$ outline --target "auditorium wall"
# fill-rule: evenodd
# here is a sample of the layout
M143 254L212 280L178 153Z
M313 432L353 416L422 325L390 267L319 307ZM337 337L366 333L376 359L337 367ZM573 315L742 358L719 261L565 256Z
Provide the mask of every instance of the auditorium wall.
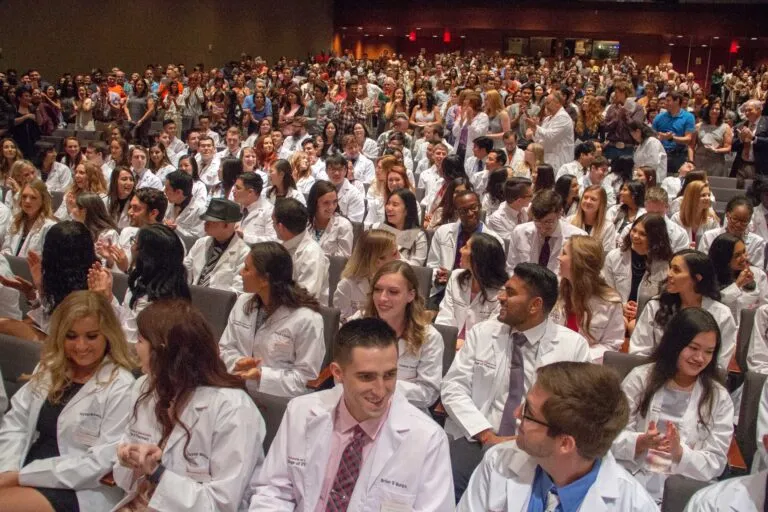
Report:
M331 48L333 29L333 0L294 0L287 4L262 0L141 0L100 2L88 0L40 0L33 2L26 0L0 0L0 49L0 69L38 67L45 76L54 76L65 71L118 66L126 70L142 70L147 63L184 63L189 67L201 61L208 67L218 66L244 52L265 57L271 61L282 56L305 58L310 51L315 54Z

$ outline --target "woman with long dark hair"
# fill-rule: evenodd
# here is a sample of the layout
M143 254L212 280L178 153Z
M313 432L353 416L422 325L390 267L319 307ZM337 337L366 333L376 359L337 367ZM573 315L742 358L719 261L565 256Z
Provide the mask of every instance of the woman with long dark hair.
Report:
M299 201L301 204L306 205L306 200L303 194L299 192L294 181L291 166L289 160L278 159L269 167L269 176L271 185L266 189L265 196L268 201L273 204L280 198L293 198Z
M254 384L260 392L280 396L297 396L307 392L306 383L318 377L325 354L325 345L323 341L323 319L319 312L319 302L293 280L293 262L286 248L277 242L262 242L254 245L246 259L241 273L245 293L239 296L231 311L227 326L220 341L220 356L229 371Z
M561 196L563 205L563 215L567 217L576 213L578 208L580 187L577 178L572 175L568 174L562 176L556 180L554 190Z
M433 230L445 224L455 222L457 218L457 214L454 202L455 197L461 192L475 190L469 178L465 176L460 176L450 181L439 205L429 217L429 220L425 219L424 226L424 230Z
M234 197L233 193L234 187L237 177L243 173L243 165L241 160L236 158L227 158L222 161L218 171L220 180L212 189L209 195L209 200L212 198L221 198L233 201ZM194 199L194 189L193 191L193 201Z
M110 218L115 222L119 230L129 226L130 222L128 215L129 204L135 192L135 186L136 182L134 173L127 167L118 167L111 175L108 194L109 214Z
M37 157L35 163L40 172L42 181L44 181L49 192L65 192L71 184L72 180L72 173L68 167L62 163L56 161L57 153L55 146L53 144L45 142L40 142L35 145L38 149Z
M459 268L452 271L448 280L444 299L441 303L435 323L459 328L457 351L463 343L465 335L475 324L497 316L500 306L497 296L508 278L505 268L506 257L504 253L504 247L493 237L485 233L474 233L460 251L460 261Z
M621 155L611 160L610 173L604 177L604 184L610 186L614 191L615 197L619 197L619 193L622 186L626 183L632 180L633 173L635 165L632 157L627 155Z
M624 380L622 386L630 403L630 419L624 430L614 441L612 451L614 455L643 485L656 500L661 500L665 481L668 475L677 474L694 480L709 481L719 476L725 467L733 430L733 403L727 391L719 381L718 369L725 343L715 317L702 308L690 307L679 311L669 319L667 329L651 355L651 363L634 368Z
M332 121L328 121L322 128L321 134L321 138L323 145L320 154L321 157L324 161L328 156L341 153L340 135L336 123Z
M327 256L335 256L350 257L353 249L353 228L351 222L340 213L336 188L333 184L328 181L321 180L314 183L309 193L307 201L307 210L309 215L308 232L319 244Z
M136 350L144 375L134 385L132 412L117 451L117 460L113 468L114 482L128 493L114 510L243 510L247 508L248 484L263 458L264 421L240 378L229 374L219 357L214 334L201 312L184 300L161 300L147 307L137 318L138 336Z
M659 343L667 330L671 318L680 311L692 307L702 308L711 314L716 320L722 334L722 348L718 362L719 367L726 370L735 350L737 331L735 322L729 308L719 301L721 297L717 282L714 266L708 256L695 250L685 249L674 254L670 264L665 286L660 296L649 300L638 321L630 339L629 352L635 354L650 355Z
M98 195L90 193L85 193L78 196L76 201L76 205L71 212L73 220L84 224L90 233L96 246L104 245L108 246L117 244L119 238L117 225L108 214L103 202Z
M390 193L385 205L385 222L373 224L372 229L383 229L393 232L396 237L400 258L412 265L423 266L426 262L428 250L428 242L426 234L419 225L419 210L415 195L408 188L399 188Z
M200 180L199 169L196 159L191 156L184 156L179 159L178 165L178 169L193 177L193 184L192 193L193 201L198 205L205 205L207 202L207 198L208 194L206 185Z
M533 188L534 194L541 191L546 190L554 189L556 183L555 178L555 172L553 167L548 164L541 164L534 169L531 175L531 179L533 184Z
M608 213L608 217L616 229L616 233L621 233L627 225L633 222L645 213L644 205L646 186L640 181L626 181L620 188L618 196L618 203L609 209Z

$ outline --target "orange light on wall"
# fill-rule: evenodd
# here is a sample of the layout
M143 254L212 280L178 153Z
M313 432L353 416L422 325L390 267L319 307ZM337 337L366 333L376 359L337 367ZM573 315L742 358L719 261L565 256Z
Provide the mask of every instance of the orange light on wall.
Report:
M416 40L416 31L412 30L413 31L410 31L408 39L410 40L408 41L415 42Z
M734 54L738 53L740 47L737 40L732 40L731 45L730 43L729 53Z
M446 28L443 33L443 42L446 43L450 43L451 41L451 35L450 31Z

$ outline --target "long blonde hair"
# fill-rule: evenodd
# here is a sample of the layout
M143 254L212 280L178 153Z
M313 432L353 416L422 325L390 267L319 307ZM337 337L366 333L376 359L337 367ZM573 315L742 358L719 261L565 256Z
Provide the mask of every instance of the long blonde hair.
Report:
M306 177L311 175L312 170L309 164L309 158L306 152L302 151L296 151L290 158L290 162L292 170L295 174L295 181ZM308 165L306 171L301 171L299 168L299 162L302 157L307 158Z
M23 195L24 189L28 187L36 191L41 197L42 205L30 229L31 231L40 228L47 219L53 219L52 202L50 194L45 184L42 180L36 178L22 188L20 194L19 203L21 203L21 196ZM20 207L13 220L10 232L14 234L23 229L26 218L26 213Z
M531 171L535 170L539 166L544 164L544 148L542 144L536 143L532 143L527 146L526 150L530 150L534 155L536 159L536 165Z
M486 91L485 100L485 113L491 118L495 117L498 113L504 109L503 105L503 101L499 92L494 89Z
M364 233L358 242L354 246L353 252L342 273L341 277L344 278L370 279L376 271L376 263L379 258L387 252L396 252L397 248L396 237L392 232L381 229L372 229Z
M589 332L593 313L589 306L589 300L593 297L597 297L606 302L621 302L620 297L616 291L607 284L601 273L605 258L601 242L589 236L581 235L574 235L566 243L570 248L570 279L561 279L559 290L559 300L566 314L573 313L578 317L580 333L591 342L595 341Z
M683 226L690 229L697 228L706 222L713 215L710 208L700 210L699 204L702 193L705 188L709 190L709 184L704 181L690 181L686 187L680 207L679 217ZM716 215L712 218L717 219Z
M384 174L384 178L382 182L379 182L378 179L371 185L374 189L375 195L381 198L385 199L388 197L387 184L387 179L389 172L396 166L400 164L398 158L393 155L385 155L377 160L376 165L381 167Z
M405 326L402 336L406 343L406 351L412 354L418 354L425 341L429 321L424 304L424 299L421 295L417 276L409 264L400 260L395 260L387 263L379 269L371 280L371 288L366 309L365 316L379 318L373 299L373 289L378 281L385 275L396 273L404 277L408 285L408 291L414 291L414 299L406 306L405 315Z
M121 326L109 301L101 294L86 290L71 292L55 309L51 318L50 331L42 350L39 370L32 376L31 383L41 391L47 393L47 398L54 404L58 403L64 391L72 382L72 371L71 364L66 355L64 347L68 333L76 321L89 316L94 316L98 319L100 333L106 338L106 352L99 369L109 362L116 364L107 382L111 382L116 377L119 367L130 371L136 366Z
M89 161L84 160L75 166L75 173L78 165L83 165L86 172L88 190L80 189L74 179L69 189L70 193L77 195L82 192L91 192L97 194L107 194L107 185L102 170L96 165Z
M590 236L601 241L606 222L605 221L607 210L607 194L604 188L600 185L591 185L585 189L579 202L579 206L571 224L583 230L585 223L584 214L581 205L581 201L588 192L597 192L599 201L599 204L595 221L591 231Z

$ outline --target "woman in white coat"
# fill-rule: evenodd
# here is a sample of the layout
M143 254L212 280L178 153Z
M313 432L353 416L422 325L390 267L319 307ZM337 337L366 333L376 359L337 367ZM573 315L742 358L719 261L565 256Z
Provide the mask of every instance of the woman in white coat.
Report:
M600 242L606 255L616 247L617 232L614 224L607 219L608 208L607 201L607 194L604 188L600 185L591 185L585 189L578 204L578 209L576 213L566 219L571 224L581 229Z
M119 243L118 227L109 215L103 202L98 195L91 193L83 193L77 197L75 206L70 212L73 220L80 223L84 224L91 234L96 248L101 246L108 247ZM102 263L105 263L106 259L102 259Z
M130 168L120 167L112 174L110 181L108 195L108 212L110 216L120 230L131 225L128 213L130 203L135 191L135 177Z
M353 228L351 222L340 213L336 188L329 181L319 180L312 186L307 201L307 207L309 218L308 232L321 247L326 256L339 256L347 258L351 256L353 247Z
M372 290L364 316L380 318L389 324L398 336L398 355L397 388L401 391L411 404L418 408L425 410L436 402L439 397L442 378L444 343L442 336L429 322L424 306L424 300L419 291L419 283L415 273L409 264L399 260L389 262L381 267L371 281Z
M680 210L673 215L671 219L685 229L690 238L692 247L698 247L698 244L705 232L719 227L720 222L717 216L711 208L712 203L709 185L704 181L692 181L684 188L683 198L680 204Z
M13 217L12 222L4 239L2 253L21 257L25 257L31 251L41 254L47 232L56 222L52 210L51 197L45 185L41 180L34 179L21 190L20 207Z
M364 233L356 244L351 257L345 266L333 296L333 307L339 309L341 323L346 323L351 317L364 310L367 304L370 293L370 281L376 272L383 264L399 258L395 235L388 231L380 229L373 229Z
M41 353L41 360L31 380L13 396L11 409L0 424L0 503L3 509L36 511L109 510L120 500L122 493L117 489L100 484L99 480L110 472L115 459L116 444L123 432L130 413L130 390L134 380L129 370L134 366L124 335L108 301L101 296L87 291L78 291L69 295L56 310L52 318L51 333Z
M456 153L463 157L465 162L473 156L472 146L474 139L487 134L489 127L489 118L487 114L482 111L482 98L476 91L463 91L459 101L462 101L460 108L460 113L454 123L452 130L454 145L454 149Z
M364 224L366 226L370 226L377 223L383 222L385 214L384 209L389 194L388 183L388 175L392 168L399 165L398 159L392 155L386 155L376 160L375 168L375 180L371 183L366 192L367 209Z
M606 351L619 351L624 341L625 328L623 320L623 311L621 298L617 292L609 286L598 270L603 266L604 254L599 241L584 235L572 236L565 244L560 259L560 281L558 302L550 315L552 320L581 334L586 338L590 346L591 361L600 364Z
M72 181L72 171L64 164L56 161L57 153L56 147L53 144L42 142L36 144L39 148L38 156L36 163L41 175L41 179L45 182L47 187L50 192L66 192Z
M625 379L622 386L630 402L630 418L626 428L614 442L612 450L615 457L644 485L651 495L660 501L667 475L675 474L702 481L713 480L721 474L727 462L727 455L733 432L733 405L727 390L719 383L717 363L723 343L717 320L702 308L692 307L681 310L669 321L668 329L651 357L651 363L633 369Z
M618 195L618 203L609 209L607 215L609 220L614 226L618 234L627 226L645 213L644 203L646 188L643 182L634 180L626 182L620 187Z
M665 219L659 215L647 214L636 220L618 248L612 250L607 254L602 272L607 284L619 293L622 301L625 324L631 334L637 319L638 302L653 297L659 293L663 282L666 278L672 253Z
M145 376L138 380L132 390L132 413L117 450L117 460L112 471L116 484L128 494L113 510L148 510L209 512L246 510L250 498L249 483L263 461L264 421L253 401L245 391L242 380L229 374L220 359L212 330L201 313L186 300L167 300L154 303L141 312L137 321L140 334L136 349Z
M317 300L293 281L293 264L290 255L283 245L276 242L262 242L254 245L241 272L245 294L239 296L231 311L226 328L220 340L220 356L229 371L243 378L250 389L277 396L293 397L307 392L306 383L318 377L326 351L323 334L323 321Z
M768 303L768 280L763 270L750 264L748 257L746 245L742 239L729 233L724 233L715 238L709 249L709 256L714 265L721 294L721 302L730 308L737 328L740 322L741 312L746 309L754 309Z
M55 213L55 217L59 220L71 220L71 211L76 205L76 197L83 193L90 192L98 195L107 206L108 202L107 189L108 185L101 170L97 165L87 161L83 161L76 166L73 173L73 182L65 194L62 202Z
M269 182L272 184L266 189L265 198L274 205L278 198L293 198L299 201L301 204L306 205L306 200L303 194L297 189L296 184L293 178L291 165L288 160L280 159L272 163L269 169Z
M435 323L455 327L459 330L456 349L459 350L463 344L466 333L476 324L497 316L500 308L497 296L508 278L505 268L506 258L503 247L497 239L485 233L475 233L461 249L459 269L452 271L447 283L445 296L441 303Z
M650 356L661 341L671 319L679 311L693 307L704 309L714 317L718 324L722 342L717 363L721 370L726 370L735 351L737 332L736 325L729 308L719 301L721 295L716 286L716 277L714 267L708 256L691 249L676 252L671 261L664 290L661 295L650 300L641 314L630 339L629 353Z
M385 229L394 233L396 237L400 259L414 266L425 266L428 250L427 234L421 229L418 218L418 207L415 195L409 189L401 188L393 191L387 200L385 208L386 222L374 224L372 229Z

